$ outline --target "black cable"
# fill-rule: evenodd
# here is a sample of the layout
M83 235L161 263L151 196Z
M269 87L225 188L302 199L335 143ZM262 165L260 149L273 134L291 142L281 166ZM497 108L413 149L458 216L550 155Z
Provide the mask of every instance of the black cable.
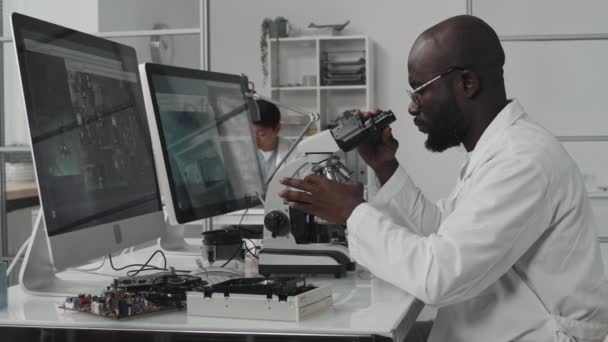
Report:
M250 208L246 208L240 219L238 224L237 227L240 231L249 231L241 226L243 220L247 213L249 209ZM245 247L245 250L250 254L257 259L259 259L259 258L256 254L252 252L250 248ZM245 239L249 241L254 245L253 250L257 249L257 246L251 239L247 238ZM223 267L235 257L234 255L230 260L228 260L224 265L220 266Z
M252 243L254 249L258 249L258 247L253 240L249 238L244 238L247 240Z
M238 225L236 226L240 229L241 224L249 209L250 208L246 208L240 219Z
M259 255L258 257L255 253L251 252L252 248L254 251L257 250L259 248L252 239L248 238L244 238L249 241L254 246L251 248L246 248L247 252L257 259L259 259Z
M161 271L167 271L167 260L165 254L160 250L156 250L149 258L144 264L132 264L117 268L114 266L111 254L109 254L109 259L112 269L116 271L120 271L128 268L137 267L141 268L138 270L131 270L127 272L127 276L134 276L138 274L143 271L148 271L152 270ZM164 267L162 268L155 266L149 265L150 262L156 254L160 254L162 255L164 262Z
M129 276L135 276L139 274L139 273L143 271L156 270L167 270L167 260L165 254L161 251L163 250L156 250L144 264L142 265L140 269L136 270L131 270L127 272L128 277ZM159 268L155 266L150 266L149 264L150 262L157 253L161 254L163 258L164 264L163 268Z
M161 268L154 266L148 265L147 263L149 263L150 259L154 257L157 253L161 252L164 258L164 252L163 254L161 250L156 250L152 255L146 264L132 264L128 265L118 268L115 267L112 260L112 256L110 253L109 256L110 264L113 270L118 271L124 270L124 269L132 267L139 267L144 266L156 268L161 269ZM166 256L165 258L165 268L166 266Z
M246 251L255 258L258 259L259 259L259 255L258 257L254 252L252 252L250 248L246 248Z

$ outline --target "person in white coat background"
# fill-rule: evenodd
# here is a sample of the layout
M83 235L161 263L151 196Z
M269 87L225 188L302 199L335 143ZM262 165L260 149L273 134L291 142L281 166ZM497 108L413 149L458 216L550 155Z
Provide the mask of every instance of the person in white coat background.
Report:
M285 157L292 144L286 139L279 136L281 128L281 115L280 111L276 105L270 102L258 98L256 102L260 116L258 121L253 122L253 128L255 136L256 145L262 165L262 171L264 180L269 182L269 179ZM289 157L282 165L301 156L298 152L296 148Z
M367 203L363 201L363 186L356 183L340 183L309 175L303 179L285 178L280 182L294 189L279 193L290 205L332 222L347 223L349 251L352 257L378 277L399 287L428 304L439 308L430 333L414 328L406 340L487 342L493 341L603 341L608 333L608 284L600 254L597 231L582 176L574 161L550 133L531 119L517 99L507 99L503 78L504 52L496 33L487 23L473 16L457 16L441 22L422 33L413 44L408 60L409 82L411 86L409 111L416 126L428 136L425 145L430 151L441 152L453 146L463 145L467 152L467 158L459 173L456 187L447 198L437 203L430 202L415 185L395 156L398 144L387 127L379 142L359 146L359 153L376 174L382 186L377 195ZM362 115L376 115L377 111Z

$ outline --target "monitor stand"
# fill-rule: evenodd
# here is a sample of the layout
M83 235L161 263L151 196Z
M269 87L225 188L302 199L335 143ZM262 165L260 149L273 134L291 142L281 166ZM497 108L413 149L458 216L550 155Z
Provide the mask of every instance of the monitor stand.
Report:
M185 225L171 225L166 218L165 220L165 228L161 237L159 240L159 245L162 250L168 254L188 255L192 255L201 256L202 236L198 245L188 243L185 239Z
M112 281L107 277L88 275L86 280L79 279L77 280L65 279L57 277L56 271L50 250L48 236L42 216L42 209L40 209L37 216L20 271L19 276L20 287L27 293L31 295L42 296L72 296L84 293L97 294L104 290Z

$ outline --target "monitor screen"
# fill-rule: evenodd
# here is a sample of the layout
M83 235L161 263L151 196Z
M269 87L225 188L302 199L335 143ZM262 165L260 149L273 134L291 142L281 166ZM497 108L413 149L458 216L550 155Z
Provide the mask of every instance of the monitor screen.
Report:
M160 151L166 172L169 191L165 203L173 208L167 212L173 212L178 223L184 223L258 205L264 189L251 122L251 116L258 113L254 103L245 96L246 77L241 76L173 67L146 63L145 70L158 131L158 137Z
M157 185L155 168L139 78L136 55L133 48L15 13L13 19L15 38L40 196L48 234L54 236L160 211L160 193Z

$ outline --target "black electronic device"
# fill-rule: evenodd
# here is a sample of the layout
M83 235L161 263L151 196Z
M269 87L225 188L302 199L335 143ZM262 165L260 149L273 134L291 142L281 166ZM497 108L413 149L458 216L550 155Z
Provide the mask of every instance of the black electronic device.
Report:
M230 228L233 229L238 229L241 233L243 238L246 239L262 239L263 237L264 224L242 224L240 225L231 225Z
M159 174L159 181L163 195L169 221L173 225L181 224L256 206L260 204L259 196L265 192L251 121L257 114L257 106L246 94L248 83L246 76L205 71L155 64L141 64L140 73L146 84L144 95L148 112L152 141Z
M93 292L104 286L91 278L78 280L56 277L55 273L70 267L82 265L102 256L160 238L165 225L145 107L143 99L135 48L15 12L10 15L18 67L14 71L18 73L22 91L40 200L40 216L35 221L30 240L31 253L27 253L20 274L20 286L30 294L43 295L61 295L82 292Z
M151 145L139 78L135 50L131 47L15 13L12 18L15 28L15 36L33 152L46 226L49 236L55 236L161 210Z
M388 126L397 119L391 110L387 110L377 115L367 119L364 119L358 115L345 120L338 126L331 130L332 135L340 149L346 152L351 151L364 141L380 134L384 128L388 127Z
M305 279L301 277L258 277L256 278L240 278L228 280L211 286L204 289L205 296L210 297L215 293L219 293L228 298L232 294L241 294L264 295L270 298L274 295L284 299L288 296L295 296L317 287L307 285Z
M116 278L112 286L114 289L132 292L133 291L146 291L157 290L161 288L175 293L180 292L181 288L188 289L197 286L203 286L208 284L204 281L197 277L184 274L178 274L173 271L168 271L138 276L132 276Z
M215 317L224 317L250 319L258 319L282 321L298 321L330 307L333 303L332 292L329 286L315 286L306 283L305 279L301 277L274 277L266 278L258 277L256 278L239 278L226 281L204 288L200 291L192 291L187 293L187 309L189 315Z
M234 260L244 261L243 237L241 231L236 229L221 229L219 230L214 230L202 233L203 237L202 253L210 263L220 260L226 262Z

